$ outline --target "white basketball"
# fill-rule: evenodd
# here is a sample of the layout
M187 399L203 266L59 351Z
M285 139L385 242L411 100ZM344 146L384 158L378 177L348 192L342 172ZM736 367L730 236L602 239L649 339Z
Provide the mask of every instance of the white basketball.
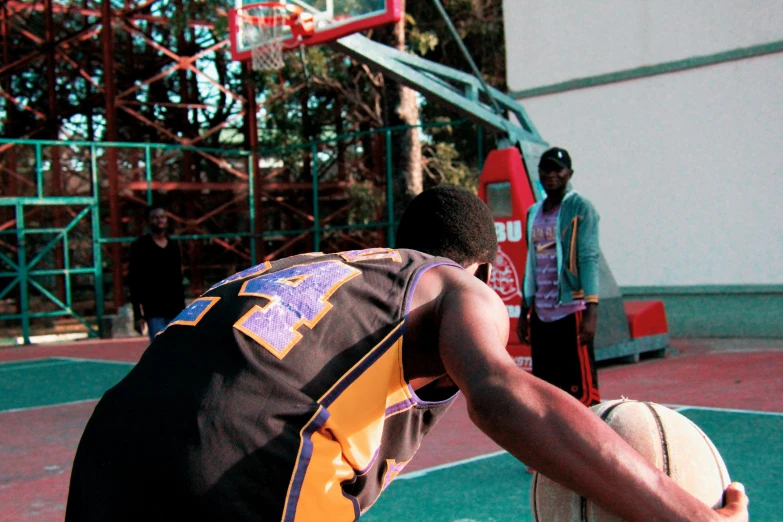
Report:
M654 403L628 400L618 400L602 403L590 408L654 466L670 476L674 481L710 507L718 508L723 506L723 494L730 481L728 472L721 456L709 438L691 421L679 413ZM537 522L620 522L622 519L540 474L536 473L533 478L531 493L533 518Z

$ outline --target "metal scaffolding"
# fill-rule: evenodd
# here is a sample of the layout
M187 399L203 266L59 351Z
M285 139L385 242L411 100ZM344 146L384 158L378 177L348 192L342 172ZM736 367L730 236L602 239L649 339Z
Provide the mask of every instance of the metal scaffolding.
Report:
M164 201L176 236L200 239L187 242L185 258L193 260L188 275L193 293L204 289L212 275L206 273L213 264L236 270L256 259L287 255L305 249L318 249L322 240L355 247L385 242L385 228L372 236L342 233L324 238L311 231L346 223L350 208L349 187L366 181L383 185L386 177L385 142L379 137L358 136L339 145L323 143L281 152L275 159L255 152L236 156L235 149L255 151L258 144L257 112L262 109L245 65L231 62L224 28L218 27L226 14L202 3L168 0L7 0L0 8L2 59L0 66L0 108L4 114L2 138L14 139L0 143L0 197L98 197L102 255L112 282L107 287L107 309L115 312L125 301L123 241L142 232L143 208L155 199ZM53 207L0 205L0 231L14 231L24 222L34 227L36 214L61 231L76 210L58 205ZM47 269L66 270L68 252L65 248L54 248ZM350 150L369 147L376 152L373 165ZM169 144L171 148L110 146L127 142ZM221 238L232 227L251 231L252 237ZM58 301L65 303L67 278L56 278ZM93 194L89 167L94 161L100 194ZM98 147L74 146L77 141L101 142ZM16 253L20 245L7 241L2 245ZM265 230L284 231L260 239ZM34 143L30 139L61 140Z
M100 334L104 323L104 287L110 292L112 280L104 281L103 275L111 266L111 246L119 246L124 254L135 237L131 221L124 223L125 236L113 236L107 225L108 202L104 195L109 184L98 177L109 156L146 159L138 166L120 162L121 167L131 170L140 169L139 180L128 183L127 191L133 190L134 201L151 202L156 193L179 190L185 181L166 181L167 173L154 164L152 158L181 155L187 152L214 154L243 172L247 184L194 182L184 188L213 198L224 195L223 202L197 218L178 222L173 238L185 244L203 243L198 257L185 256L187 274L197 267L210 285L241 269L285 255L317 250L334 251L366 248L382 245L393 246L395 203L393 192L392 142L411 128L401 126L343 135L333 139L268 150L186 148L178 145L76 141L0 139L0 146L12 145L23 159L20 178L25 181L25 195L0 197L0 211L9 218L0 227L0 325L10 321L17 325L12 334L28 344L36 322L66 317L94 336ZM358 178L358 172L348 169L351 179L344 181L344 167L363 157L363 143L379 144L383 180L369 183ZM53 196L49 181L54 150L61 151L63 169L70 182L66 195ZM312 183L281 181L285 177L301 178L305 157L314 158L308 165ZM279 211L266 211L262 219L265 229L257 228L256 200ZM424 125L429 128L470 124L465 120ZM345 203L345 192L357 195L362 204ZM65 216L60 225L54 225L52 216L59 212ZM191 276L190 294L196 296L203 291L193 286ZM338 150L346 163L337 163ZM73 172L85 173L85 177L69 176ZM0 340L10 333L0 331ZM120 170L122 179L128 172ZM256 174L255 165L262 166Z
M182 2L86 0L57 1L53 0L8 0L0 11L2 31L3 63L0 69L0 87L5 104L4 138L82 139L115 142L128 140L131 127L148 141L196 146L212 135L232 125L241 125L245 112L246 98L226 88L198 67L199 57L226 49L228 41L210 39L212 22L205 20L192 20L179 25L169 11L182 7ZM130 203L147 204L139 195L136 181L140 170L123 168L123 164L151 162L155 170L171 162L172 154L147 155L141 160L120 156L117 148L109 147L101 161L99 179L107 181L108 225L110 237L124 237L128 231L123 221ZM191 84L203 79L239 106L220 120L180 125L175 132L159 123L155 115L160 106L178 114L182 122L187 123L195 106L189 98ZM4 175L3 196L24 196L25 175L19 171L19 147L8 142L0 147ZM76 172L63 172L63 153L56 146L48 151L46 183L53 194L67 196L69 187L80 186L71 181ZM112 276L111 307L117 309L124 301L122 255L119 243L110 243L108 247ZM189 150L180 153L182 176L174 176L166 189L178 191L201 190L192 185L197 164ZM199 151L201 157L241 183L247 184L246 168L239 170L215 154ZM188 202L173 220L182 224L200 212L189 197ZM164 78L179 74L178 93L160 85ZM126 70L118 71L116 56L121 53L132 58L123 64ZM45 82L31 82L29 78L38 79L40 70L45 72ZM156 37L167 30L176 34L169 38ZM62 269L62 253L57 253L56 265ZM55 227L63 223L57 214ZM245 132L252 134L255 129L248 127ZM200 39L189 38L198 32Z
M174 236L187 240L183 253L191 295L198 295L212 283L254 262L314 250L340 250L392 244L393 232L392 150L396 135L411 129L344 128L338 100L332 105L333 139L315 142L307 112L307 89L281 88L280 97L293 95L301 106L303 133L297 145L261 151L258 117L271 99L259 97L248 66L230 60L224 13L212 3L181 0L7 0L0 8L2 59L0 66L0 197L0 274L11 282L0 290L0 318L30 315L21 305L34 297L21 295L29 290L58 309L43 312L78 314L70 277L88 266L102 290L92 297L107 300L91 308L115 313L125 301L124 278L128 242L143 232L145 208L153 202L165 204ZM370 41L358 34L336 41L332 47L422 93L493 133L502 146L536 147L544 144L522 107L474 77ZM47 253L26 266L20 257L35 249L35 237ZM87 205L94 216L95 227L75 224ZM21 288L37 277L48 277L52 286ZM72 246L98 243L98 251ZM476 132L481 157L483 133Z

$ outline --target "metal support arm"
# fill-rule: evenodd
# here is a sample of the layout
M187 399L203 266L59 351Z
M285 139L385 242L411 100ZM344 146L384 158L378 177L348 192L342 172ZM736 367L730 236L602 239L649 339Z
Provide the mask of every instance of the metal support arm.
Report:
M546 145L522 106L509 96L491 87L485 90L480 80L474 76L398 50L373 41L359 34L353 34L334 41L332 45L336 49L429 97L437 100L449 108L496 133L499 147L512 146L516 145L522 147L525 142L542 146ZM517 124L503 114L497 114L494 106L498 106L507 114L513 114L519 123ZM487 100L487 96L491 96L492 100Z

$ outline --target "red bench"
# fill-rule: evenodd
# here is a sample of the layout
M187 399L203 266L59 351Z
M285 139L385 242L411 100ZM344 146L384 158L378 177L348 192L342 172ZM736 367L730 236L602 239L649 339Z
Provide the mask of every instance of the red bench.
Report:
M643 337L668 333L668 328L663 301L624 301L624 305L630 333L631 339L637 339Z

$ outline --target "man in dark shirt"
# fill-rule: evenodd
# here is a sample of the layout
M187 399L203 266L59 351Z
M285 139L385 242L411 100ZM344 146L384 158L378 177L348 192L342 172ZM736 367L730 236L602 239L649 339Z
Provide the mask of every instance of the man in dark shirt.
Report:
M141 334L143 325L146 321L150 341L184 308L184 291L182 283L181 256L178 244L167 237L167 218L165 210L160 205L148 208L147 215L150 232L133 242L130 249L129 272L129 284L134 317L134 327Z

